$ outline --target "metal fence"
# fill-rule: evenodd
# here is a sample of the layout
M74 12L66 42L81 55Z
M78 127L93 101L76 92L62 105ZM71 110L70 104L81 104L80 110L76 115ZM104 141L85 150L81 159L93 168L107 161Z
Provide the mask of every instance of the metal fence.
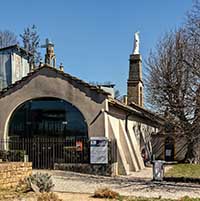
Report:
M68 138L22 138L0 139L0 160L5 161L24 161L25 158L28 158L28 161L32 162L33 168L38 169L53 169L55 163L90 163L90 142L88 138L82 137L72 137ZM108 147L109 159L109 163L116 162L117 156L116 141L110 141Z
M77 138L17 138L2 140L0 140L0 158L4 161L23 161L25 156L28 156L28 160L33 163L33 168L53 168L54 163L89 163L89 142L87 138L79 137L81 138L75 137Z

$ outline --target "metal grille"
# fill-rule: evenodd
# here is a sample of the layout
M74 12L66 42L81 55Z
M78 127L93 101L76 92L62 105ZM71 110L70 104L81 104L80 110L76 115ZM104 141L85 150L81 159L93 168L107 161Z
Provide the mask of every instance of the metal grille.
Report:
M25 156L28 156L28 161L32 162L33 168L38 169L53 169L56 162L57 164L64 163L69 163L73 164L82 163L90 163L90 142L88 138L84 137L70 137L66 138L12 138L4 140L0 139L0 160L5 161L24 161ZM109 164L117 162L117 145L116 140L111 140L108 144L108 150Z
M0 140L0 159L4 161L24 161L24 155L28 155L28 160L33 163L33 168L40 169L52 169L55 163L89 163L89 142L88 138L78 137L73 138L72 137L68 138L16 138L4 140Z

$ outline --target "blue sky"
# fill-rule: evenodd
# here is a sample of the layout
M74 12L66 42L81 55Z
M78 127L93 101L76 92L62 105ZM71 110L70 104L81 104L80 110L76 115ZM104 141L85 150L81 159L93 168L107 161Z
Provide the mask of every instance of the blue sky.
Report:
M140 30L140 49L143 59L143 64L148 55L150 50L154 49L157 41L165 32L177 27L183 23L185 18L185 13L192 7L192 0L56 0L31 0L6 1L1 0L0 25L0 30L8 29L14 32L18 35L23 32L24 28L33 24L37 25L41 40L41 44L47 37L55 43L55 48L57 59L57 65L62 62L65 68L65 71L86 81L97 81L99 82L112 81L120 91L122 95L126 93L126 83L128 76L129 65L128 60L133 47L133 36L136 31Z

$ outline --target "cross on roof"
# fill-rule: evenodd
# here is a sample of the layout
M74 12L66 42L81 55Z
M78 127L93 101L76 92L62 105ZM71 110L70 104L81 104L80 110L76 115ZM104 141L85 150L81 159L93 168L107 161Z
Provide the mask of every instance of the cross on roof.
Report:
M49 46L53 46L54 48L54 44L50 41L49 41L48 37L46 40L46 44L45 45L41 45L41 48L47 48Z

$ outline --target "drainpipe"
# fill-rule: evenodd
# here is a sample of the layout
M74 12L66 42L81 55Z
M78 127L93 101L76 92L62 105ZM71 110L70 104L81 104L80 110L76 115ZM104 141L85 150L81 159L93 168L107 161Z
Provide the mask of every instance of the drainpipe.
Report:
M105 129L104 127L105 131L105 137L107 137L109 139L108 122L108 112L109 110L108 101L106 98L105 103L105 110L103 110L104 118L104 123Z
M128 113L125 118L125 130L128 134L128 119L130 115L131 117L131 113Z

